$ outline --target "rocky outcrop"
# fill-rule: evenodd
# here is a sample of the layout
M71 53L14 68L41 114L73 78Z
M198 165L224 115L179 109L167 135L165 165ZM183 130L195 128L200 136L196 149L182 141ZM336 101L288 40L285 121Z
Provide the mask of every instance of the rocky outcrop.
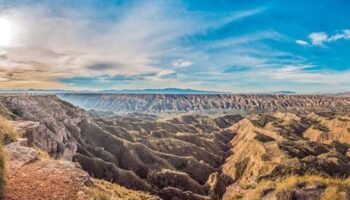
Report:
M19 141L12 143L6 146L7 158L10 163L12 169L18 169L27 164L33 162L37 160L39 155L38 154L33 148L29 148L28 146L28 142L26 138L22 138L24 139L19 139Z
M84 200L85 198L79 195L88 186L93 185L92 180L88 174L80 168L79 164L68 161L47 159L41 159L38 152L34 149L28 146L28 140L25 138L19 138L17 141L5 146L7 171L6 198L8 200L31 199L55 199Z
M324 109L329 111L336 110L349 110L350 98L342 97L325 96L317 95L270 95L266 94L256 95L213 94L191 95L150 94L75 94L60 94L59 97L78 106L88 110L92 110L108 112L123 113L138 112L157 113L176 112L180 113L187 112L221 112L225 111L248 112L256 112L296 110L317 110Z

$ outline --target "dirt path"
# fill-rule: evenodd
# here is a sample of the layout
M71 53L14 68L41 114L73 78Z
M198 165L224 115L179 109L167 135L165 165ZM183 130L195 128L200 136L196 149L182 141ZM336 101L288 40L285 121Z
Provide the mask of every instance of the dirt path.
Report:
M43 160L39 160L25 165L18 169L11 167L11 163L9 163L7 173L8 177L7 181L6 200L73 200L84 199L83 191L86 187L85 185L88 180L85 172L76 167L74 163L63 161Z

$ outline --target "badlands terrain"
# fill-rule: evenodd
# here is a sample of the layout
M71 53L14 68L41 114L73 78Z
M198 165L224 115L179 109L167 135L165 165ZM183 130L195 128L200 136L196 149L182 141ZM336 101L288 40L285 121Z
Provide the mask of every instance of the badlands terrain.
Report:
M5 155L0 161L2 194L5 199L160 199L168 200L271 199L350 199L350 118L350 98L342 96L274 95L211 95L103 94L66 94L54 95L4 94L0 96L1 130Z
M324 109L331 110L341 106L344 110L350 103L349 99L345 94L339 94L340 97L315 95L289 95L249 94L245 95L233 94L178 94L176 95L166 94L91 94L64 93L59 95L60 98L87 110L115 112L119 113L124 112L169 113L197 112L202 113L211 111L215 113L220 111L253 112L282 111L299 110L312 110L316 111L320 109Z

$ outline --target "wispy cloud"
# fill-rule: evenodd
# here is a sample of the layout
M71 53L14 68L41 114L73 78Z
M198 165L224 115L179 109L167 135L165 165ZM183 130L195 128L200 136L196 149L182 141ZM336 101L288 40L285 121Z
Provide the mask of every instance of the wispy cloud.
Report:
M150 73L155 73L154 80L162 80L163 75L171 72L166 66L171 66L177 68L186 68L193 65L193 60L181 58L185 47L182 40L198 33L203 33L210 29L216 29L235 21L261 13L266 8L261 8L239 11L216 17L208 21L208 16L189 11L182 4L175 1L135 1L130 3L107 9L102 14L93 8L78 9L52 2L42 4L20 5L13 4L3 12L0 15L8 20L20 29L11 46L2 49L3 59L0 59L0 68L7 82L15 81L32 81L51 82L60 85L65 84L58 82L64 78L126 75L126 76ZM169 58L169 52L180 57ZM26 72L36 71L23 76L21 76ZM10 86L0 81L0 85ZM99 19L108 16L108 19Z
M300 45L303 46L308 46L309 44L309 43L303 40L296 40L295 42Z
M319 71L310 70L308 69L313 67L311 66L287 66L280 69L271 71L265 74L267 76L276 79L280 80L296 82L301 83L309 83L325 85L333 85L350 84L350 79L348 78L350 75L350 71L341 72L337 72L323 71L319 70Z
M326 43L334 42L340 40L346 40L350 39L350 30L349 30L345 29L347 30L342 30L341 33L338 33L330 36L323 32L316 32L312 33L309 35L309 39L310 39L312 44L318 46L323 46L325 42ZM297 43L301 45L305 45L308 43L306 42L301 40L297 40Z
M191 61L182 59L176 59L178 60L173 60L172 65L173 67L178 68L190 67L193 63Z

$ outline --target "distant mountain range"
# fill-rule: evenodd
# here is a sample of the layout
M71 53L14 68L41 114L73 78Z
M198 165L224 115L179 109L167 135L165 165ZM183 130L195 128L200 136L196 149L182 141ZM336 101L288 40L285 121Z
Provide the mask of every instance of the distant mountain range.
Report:
M270 92L273 94L296 94L296 92L292 91L278 91L274 92Z
M103 94L107 93L112 94L227 94L227 92L210 91L196 90L192 89L170 88L164 88L162 89L133 89L117 90L113 89L109 90L101 90L97 91L87 90L49 90L31 89L27 89L5 90L0 90L0 93L34 93L51 94L72 93L92 93Z
M343 92L345 93L340 93L336 94L336 96L343 97L350 97L350 92Z
M127 90L104 90L96 92L97 93L114 93L133 94L223 94L224 92L211 91L207 91L190 89L171 88L165 88L161 89L145 89Z
M285 90L268 92L258 92L250 93L252 92L244 93L221 92L219 91L210 91L190 89L174 88L162 88L158 89L128 89L116 90L118 89L100 90L96 91L92 90L75 90L53 89L0 89L0 93L22 93L45 94L55 94L74 93L109 94L273 94L288 95L292 95L301 94L294 91ZM310 95L324 95L331 96L346 97L350 97L350 92L345 92L341 93L310 93Z

